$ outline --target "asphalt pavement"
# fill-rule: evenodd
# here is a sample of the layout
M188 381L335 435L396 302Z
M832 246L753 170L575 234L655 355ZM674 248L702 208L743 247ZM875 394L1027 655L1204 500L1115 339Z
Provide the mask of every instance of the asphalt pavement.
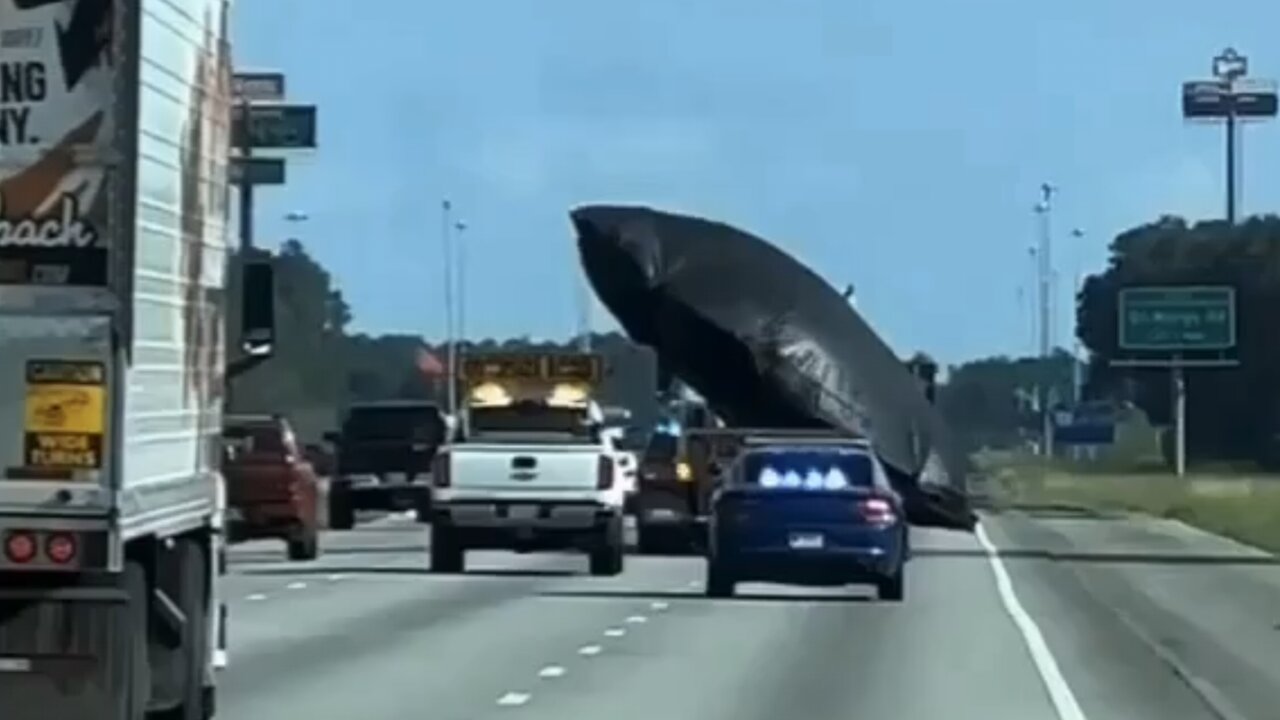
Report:
M1271 557L1170 522L1127 518L1003 516L985 518L979 535L918 530L904 604L875 602L869 589L819 590L753 584L740 587L739 598L712 601L702 596L702 562L697 558L629 556L626 573L613 579L590 578L582 556L469 553L469 575L448 577L426 574L428 529L403 516L385 517L347 532L326 532L321 560L289 564L280 544L260 541L234 547L225 590L230 606L230 663L220 687L219 720L371 720L413 718L444 720L607 718L611 720L821 720L837 718L1067 720L1273 720L1280 715L1280 573Z

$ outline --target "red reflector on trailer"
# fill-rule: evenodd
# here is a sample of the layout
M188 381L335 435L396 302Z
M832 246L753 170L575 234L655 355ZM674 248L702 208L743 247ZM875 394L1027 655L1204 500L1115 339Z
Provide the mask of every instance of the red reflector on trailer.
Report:
M35 558L37 551L37 543L33 534L26 531L13 531L7 535L4 545L6 557L14 564L25 564L30 562Z

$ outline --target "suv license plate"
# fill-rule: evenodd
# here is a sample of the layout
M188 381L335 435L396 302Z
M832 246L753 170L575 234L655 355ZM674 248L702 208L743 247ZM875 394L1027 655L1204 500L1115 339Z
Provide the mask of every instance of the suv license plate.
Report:
M794 549L819 549L823 548L825 543L823 535L818 533L798 533L790 535L790 547Z

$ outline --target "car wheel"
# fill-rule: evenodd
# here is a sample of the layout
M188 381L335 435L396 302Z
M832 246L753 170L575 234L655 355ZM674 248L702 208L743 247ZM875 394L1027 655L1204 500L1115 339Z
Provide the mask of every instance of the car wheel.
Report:
M335 530L351 530L355 524L355 514L349 490L341 483L336 483L330 486L328 501L328 508L329 512L328 521L329 528Z
M297 535L287 541L287 550L288 558L292 561L309 561L317 559L319 555L319 549L318 534L316 528L304 528L299 531Z
M882 578L877 583L877 594L879 599L887 601L898 602L904 600L905 594L905 571L903 567L899 566L893 574Z
M714 560L709 560L706 567L705 586L706 597L717 598L728 598L734 596L736 582L729 570L721 563Z
M590 574L594 576L616 576L622 573L624 569L625 545L624 541L623 522L621 517L616 517L607 521L600 530L600 536L591 551L589 558Z
M433 573L451 574L462 573L465 569L465 550L459 543L455 533L447 526L440 524L433 524L431 531L430 556L431 569Z

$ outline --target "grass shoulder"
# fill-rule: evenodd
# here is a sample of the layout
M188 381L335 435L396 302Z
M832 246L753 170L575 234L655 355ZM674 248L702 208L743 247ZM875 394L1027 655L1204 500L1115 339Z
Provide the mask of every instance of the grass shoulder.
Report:
M1021 508L1076 508L1097 512L1136 512L1177 520L1271 552L1280 552L1280 476L1248 471L1242 468L1220 467L1197 468L1178 479L1167 468L1149 465L1124 467L1056 461L1049 463L1040 458L1017 453L986 451L974 457L984 487L979 491L994 509Z

